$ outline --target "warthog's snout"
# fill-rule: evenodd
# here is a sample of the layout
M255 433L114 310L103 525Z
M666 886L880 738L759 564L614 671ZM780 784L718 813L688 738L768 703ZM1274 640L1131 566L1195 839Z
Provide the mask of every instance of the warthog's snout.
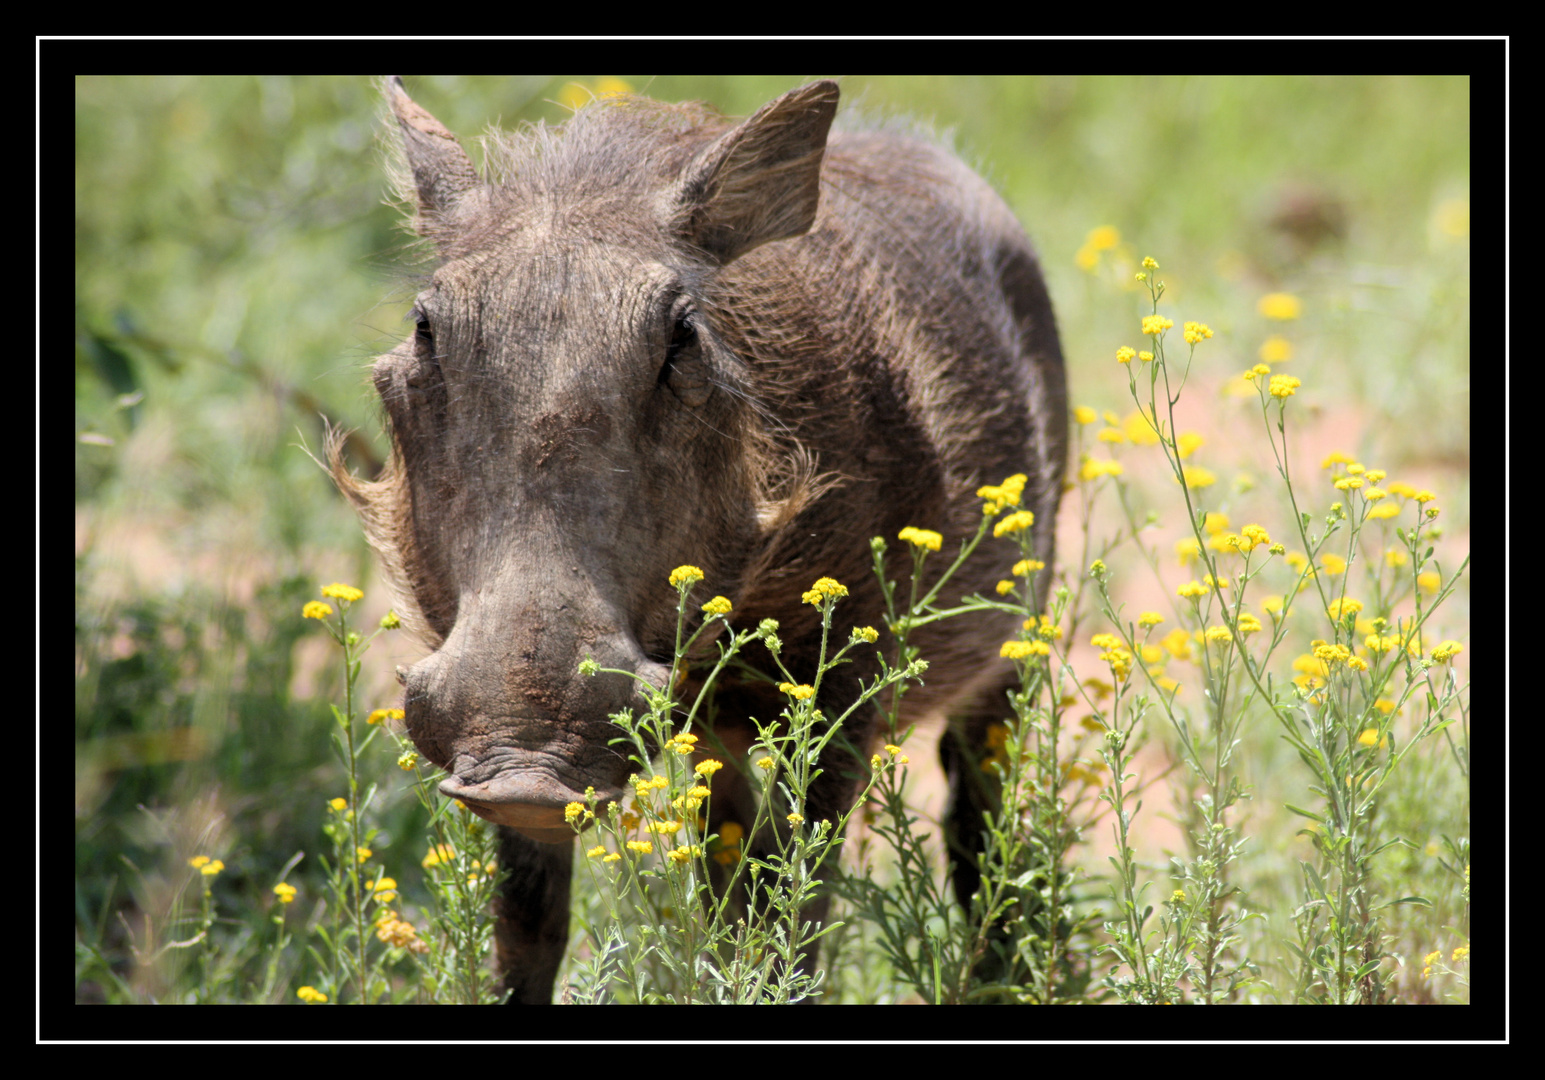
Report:
M663 687L669 669L646 658L628 635L613 634L582 650L568 635L453 633L442 648L407 672L405 710L407 730L418 746L448 773L439 789L486 819L547 843L568 842L575 833L565 818L565 807L594 795L598 811L625 795L626 778L639 768L610 743L620 733L609 717L628 708L639 713L645 706L639 681ZM578 674L579 662L590 654L608 671L592 676Z

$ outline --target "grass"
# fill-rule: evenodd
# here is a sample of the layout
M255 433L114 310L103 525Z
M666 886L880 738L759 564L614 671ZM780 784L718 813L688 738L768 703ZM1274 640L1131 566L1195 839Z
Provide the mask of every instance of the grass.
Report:
M987 153L1042 248L1068 347L1080 442L1061 524L1057 637L1024 663L1028 696L988 762L1009 804L993 838L999 866L973 923L949 900L927 739L895 739L844 845L814 871L841 894L823 948L825 1000L1468 1001L1468 651L1437 662L1432 652L1450 637L1468 646L1468 254L1462 210L1466 174L1440 155L1454 81L1361 80L1334 87L1346 110L1313 108L1327 88L1303 81L1217 88L1159 80L1143 104L1118 84L874 84L893 107L940 116ZM429 779L397 765L404 750L365 717L393 701L392 663L411 656L387 634L351 680L329 636L298 615L320 576L366 581L350 625L373 626L386 612L353 523L292 444L320 401L345 418L365 401L355 363L335 355L340 279L362 312L379 284L333 268L324 289L263 262L263 230L221 233L236 195L210 176L159 176L128 149L115 176L87 176L103 156L85 153L78 253L76 684L76 983L78 1001L294 1001L304 985L338 1000L486 1000L487 840L474 822L416 794ZM1212 206L1208 176L1284 177L1242 128L1185 128L1218 143L1206 154L1140 124L1143 115L1194 115L1204 99L1215 115L1353 116L1370 145L1331 129L1304 133L1299 164L1349 216L1341 238L1304 239L1271 225L1276 207ZM288 167L252 184L314 184L278 197L338 218L304 223L309 259L386 249L389 218L325 202L328 192L373 192L359 138L360 178L333 185L299 163L351 145L340 125L374 107L340 81L297 90L293 115L328 118L293 141ZM265 130L208 122L246 99L235 81L190 105L194 84L85 81L76 105L86 149L124 104L218 162L217 137L260 144ZM599 975L625 970L614 943L650 919L577 880L573 997L669 995L686 959L637 958L630 991ZM93 268L123 264L120 238L140 232L171 244L160 200L180 190L204 193L190 217L214 222L190 265L138 252L142 273L119 287ZM1043 157L1029 165L986 112L949 112L951 101L1012 104L1034 102ZM1209 319L1218 333L1195 347L1138 336L1140 315ZM1128 236L1184 259L1155 301ZM1271 371L1303 379L1290 398L1238 376L1283 347ZM742 112L769 95L748 84L731 100L708 88L652 87L652 93L713 97ZM693 891L716 870L694 866L691 882L622 858L612 864ZM462 131L482 121L481 87L456 86L469 116L441 117ZM357 727L353 758L330 751L343 728L328 699ZM1398 190L1381 188L1374 159L1401 161ZM1357 462L1390 477L1338 490ZM1212 470L1211 486L1176 484L1177 467ZM1276 292L1299 298L1296 319L1261 304ZM1117 365L1120 344L1171 355ZM1109 154L1146 152L1147 168L1122 170ZM1258 523L1271 544L1227 545ZM1426 504L1391 488L1399 480L1439 496ZM722 854L723 836L676 844ZM982 934L982 912L994 912L1003 932ZM733 971L736 948L713 951Z

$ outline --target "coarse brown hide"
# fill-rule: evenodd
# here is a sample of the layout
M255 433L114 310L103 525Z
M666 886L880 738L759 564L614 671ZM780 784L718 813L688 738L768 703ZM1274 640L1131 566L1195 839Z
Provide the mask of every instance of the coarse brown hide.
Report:
M388 469L373 482L351 476L332 453L334 477L355 506L397 592L405 621L434 651L404 673L406 726L418 749L448 773L440 789L502 827L501 860L513 872L499 903L498 952L513 1001L547 1002L565 941L573 839L563 808L593 787L602 801L622 799L633 765L614 745L610 714L645 706L634 679L577 674L585 657L663 687L673 655L677 596L667 577L680 564L703 568L702 593L730 598L735 627L776 618L788 669L813 675L820 646L819 614L799 597L822 575L847 585L838 626L883 626L883 602L871 568L870 537L889 539L892 577L905 578L912 562L896 533L909 524L944 534L943 565L982 519L977 487L1025 472L1038 552L1049 566L1067 440L1063 363L1049 299L1029 241L1001 199L961 161L925 137L881 131L830 132L839 86L826 80L792 90L738 124L703 107L621 95L591 102L555 129L539 125L489 140L481 176L455 138L392 79L386 87L405 153L399 188L437 262L411 313L416 331L372 368L394 446ZM1012 671L995 656L1017 627L1010 616L923 626L912 637L930 663L926 684L907 694L904 722L944 709L955 721L940 747L954 782L952 825L962 844L980 846L981 784L959 783L962 762L1006 709ZM836 819L851 803L878 717L866 711L829 745L803 811L807 820ZM776 717L780 700L732 686L720 692L715 736L728 746L750 745L749 716ZM951 582L939 605L994 588L1013 550L986 543ZM716 782L711 823L753 820L753 787L735 761ZM835 669L821 684L825 715L839 715L878 668L864 660ZM964 856L955 883L965 900L978 879Z

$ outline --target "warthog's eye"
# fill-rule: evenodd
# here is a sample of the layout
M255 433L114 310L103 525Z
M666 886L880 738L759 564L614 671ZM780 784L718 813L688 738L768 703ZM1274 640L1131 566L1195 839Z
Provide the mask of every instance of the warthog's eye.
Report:
M434 377L439 372L439 364L432 326L423 312L416 308L408 314L416 323L414 342L415 369L408 375L408 385L416 388L424 386L426 381Z
M681 298L672 306L669 341L658 381L667 386L685 404L693 408L701 407L708 399L710 388L707 366L703 356L696 325L697 311L685 298Z
M434 337L431 325L423 313L415 311L411 314L416 320L415 345L421 356L432 360L434 354Z

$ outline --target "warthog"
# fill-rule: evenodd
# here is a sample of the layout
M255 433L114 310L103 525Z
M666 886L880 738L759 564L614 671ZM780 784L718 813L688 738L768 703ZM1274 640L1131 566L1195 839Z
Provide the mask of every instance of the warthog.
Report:
M399 593L404 620L434 651L404 672L406 728L423 755L448 772L440 788L501 828L500 860L512 871L498 903L497 954L514 1002L549 1002L567 934L573 836L563 809L592 786L602 801L623 799L634 765L612 745L611 713L644 707L634 679L576 673L586 656L663 687L673 659L676 595L667 578L682 563L703 568L705 594L730 598L735 626L776 618L788 669L813 675L821 639L819 615L800 595L823 575L847 585L838 624L883 626L883 601L872 571L870 537L888 538L893 578L910 573L906 525L943 533L942 565L983 517L977 487L1024 472L1037 549L1049 565L1066 448L1065 374L1051 306L1031 245L1008 207L969 167L925 137L877 130L829 133L840 90L829 80L793 89L737 124L704 107L623 96L593 101L561 124L490 138L481 176L454 136L392 81L386 86L406 159L398 187L439 261L412 309L413 334L372 366L394 448L382 477L366 482L347 473L334 444L331 464ZM1017 625L1008 617L925 626L912 637L930 663L925 685L907 694L905 720L943 711L954 721L940 748L953 780L951 823L962 844L980 846L981 783L961 783L962 765L1006 707L1013 673L997 653ZM851 804L879 721L870 713L829 746L803 812L808 820L834 819ZM755 736L747 717L776 718L784 700L760 683L721 689L714 738L744 752ZM754 820L754 786L733 762L715 779L709 827ZM947 606L1004 578L1013 550L987 542L939 600ZM837 716L876 668L860 661L829 673L818 705ZM955 886L965 900L978 881L972 858L960 857ZM751 853L770 851L772 836L748 838Z

